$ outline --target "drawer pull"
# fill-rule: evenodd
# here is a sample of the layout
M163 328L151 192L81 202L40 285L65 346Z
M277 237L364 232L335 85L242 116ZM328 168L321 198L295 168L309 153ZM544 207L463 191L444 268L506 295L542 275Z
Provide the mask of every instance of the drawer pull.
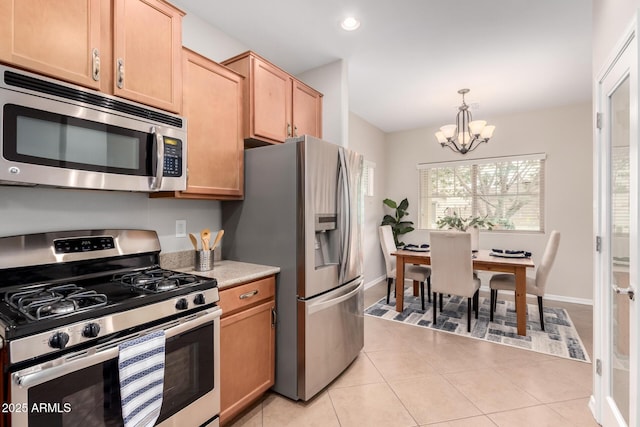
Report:
M251 291L240 295L239 298L242 299L247 299L252 297L258 294L258 289Z

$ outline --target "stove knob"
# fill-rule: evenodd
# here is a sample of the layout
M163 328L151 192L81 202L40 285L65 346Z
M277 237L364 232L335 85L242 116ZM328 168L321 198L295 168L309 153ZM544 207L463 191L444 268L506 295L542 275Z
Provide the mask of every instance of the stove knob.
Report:
M69 336L67 333L63 332L57 332L49 339L49 343L50 347L60 349L64 349L69 341Z
M184 310L188 309L188 301L184 298L180 298L176 303L175 307L179 310Z
M86 338L93 338L98 336L100 331L100 325L97 323L90 323L86 325L85 325L82 331L82 336Z
M194 304L199 305L204 305L205 303L205 299L204 295L200 293L201 294L197 294L194 298Z

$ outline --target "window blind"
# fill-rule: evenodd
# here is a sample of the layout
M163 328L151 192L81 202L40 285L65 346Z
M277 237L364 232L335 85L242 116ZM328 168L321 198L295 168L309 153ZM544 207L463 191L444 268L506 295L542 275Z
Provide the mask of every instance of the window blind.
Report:
M420 202L419 228L435 229L437 219L445 215L445 210L452 209L464 217L475 216L486 217L495 224L497 230L544 231L544 167L546 155L541 154L530 155L419 164Z

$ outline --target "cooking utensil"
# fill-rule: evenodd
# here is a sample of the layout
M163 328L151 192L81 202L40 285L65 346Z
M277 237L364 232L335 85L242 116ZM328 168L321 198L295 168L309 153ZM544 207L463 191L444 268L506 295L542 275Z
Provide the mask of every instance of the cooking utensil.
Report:
M211 235L210 231L207 227L200 232L200 234L202 245L203 250L209 250L210 237Z
M197 237L192 233L189 233L189 236L192 244L195 250L199 250L198 249Z
M224 230L219 230L212 245L211 250L213 250L216 248L224 234Z

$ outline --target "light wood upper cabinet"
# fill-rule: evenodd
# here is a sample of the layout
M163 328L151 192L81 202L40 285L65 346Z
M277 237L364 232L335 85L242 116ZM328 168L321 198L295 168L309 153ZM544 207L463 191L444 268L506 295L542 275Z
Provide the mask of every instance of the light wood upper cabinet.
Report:
M181 105L181 23L183 12L161 0L0 0L0 61L15 66L162 109L179 113Z
M159 0L114 0L114 67L115 73L113 91L115 95L170 111L180 112L182 92L181 59L182 40L181 35L181 22L183 13L169 4Z
M292 119L294 136L309 135L316 136L320 138L322 134L322 95L313 89L301 82L294 80L293 85Z
M270 143L284 142L286 138L307 134L322 138L322 94L301 82L268 61L253 52L249 51L227 60L221 63L245 76L244 91L244 138L249 140Z
M242 136L242 87L243 77L221 65L214 62L184 47L183 52L183 114L187 120L187 140L188 178L186 191L174 193L174 197L185 198L234 199L242 198L243 192L244 162L244 148Z
M251 69L249 78L252 82L252 96L248 97L254 102L248 107L253 109L252 129L246 129L252 137L260 137L277 141L284 141L287 137L287 126L290 126L291 92L291 77L280 69L256 57L251 60ZM251 122L247 121L247 126Z
M94 55L99 58L101 45L101 0L0 0L0 61L33 71L38 72L97 90L100 89L99 76L94 80Z

